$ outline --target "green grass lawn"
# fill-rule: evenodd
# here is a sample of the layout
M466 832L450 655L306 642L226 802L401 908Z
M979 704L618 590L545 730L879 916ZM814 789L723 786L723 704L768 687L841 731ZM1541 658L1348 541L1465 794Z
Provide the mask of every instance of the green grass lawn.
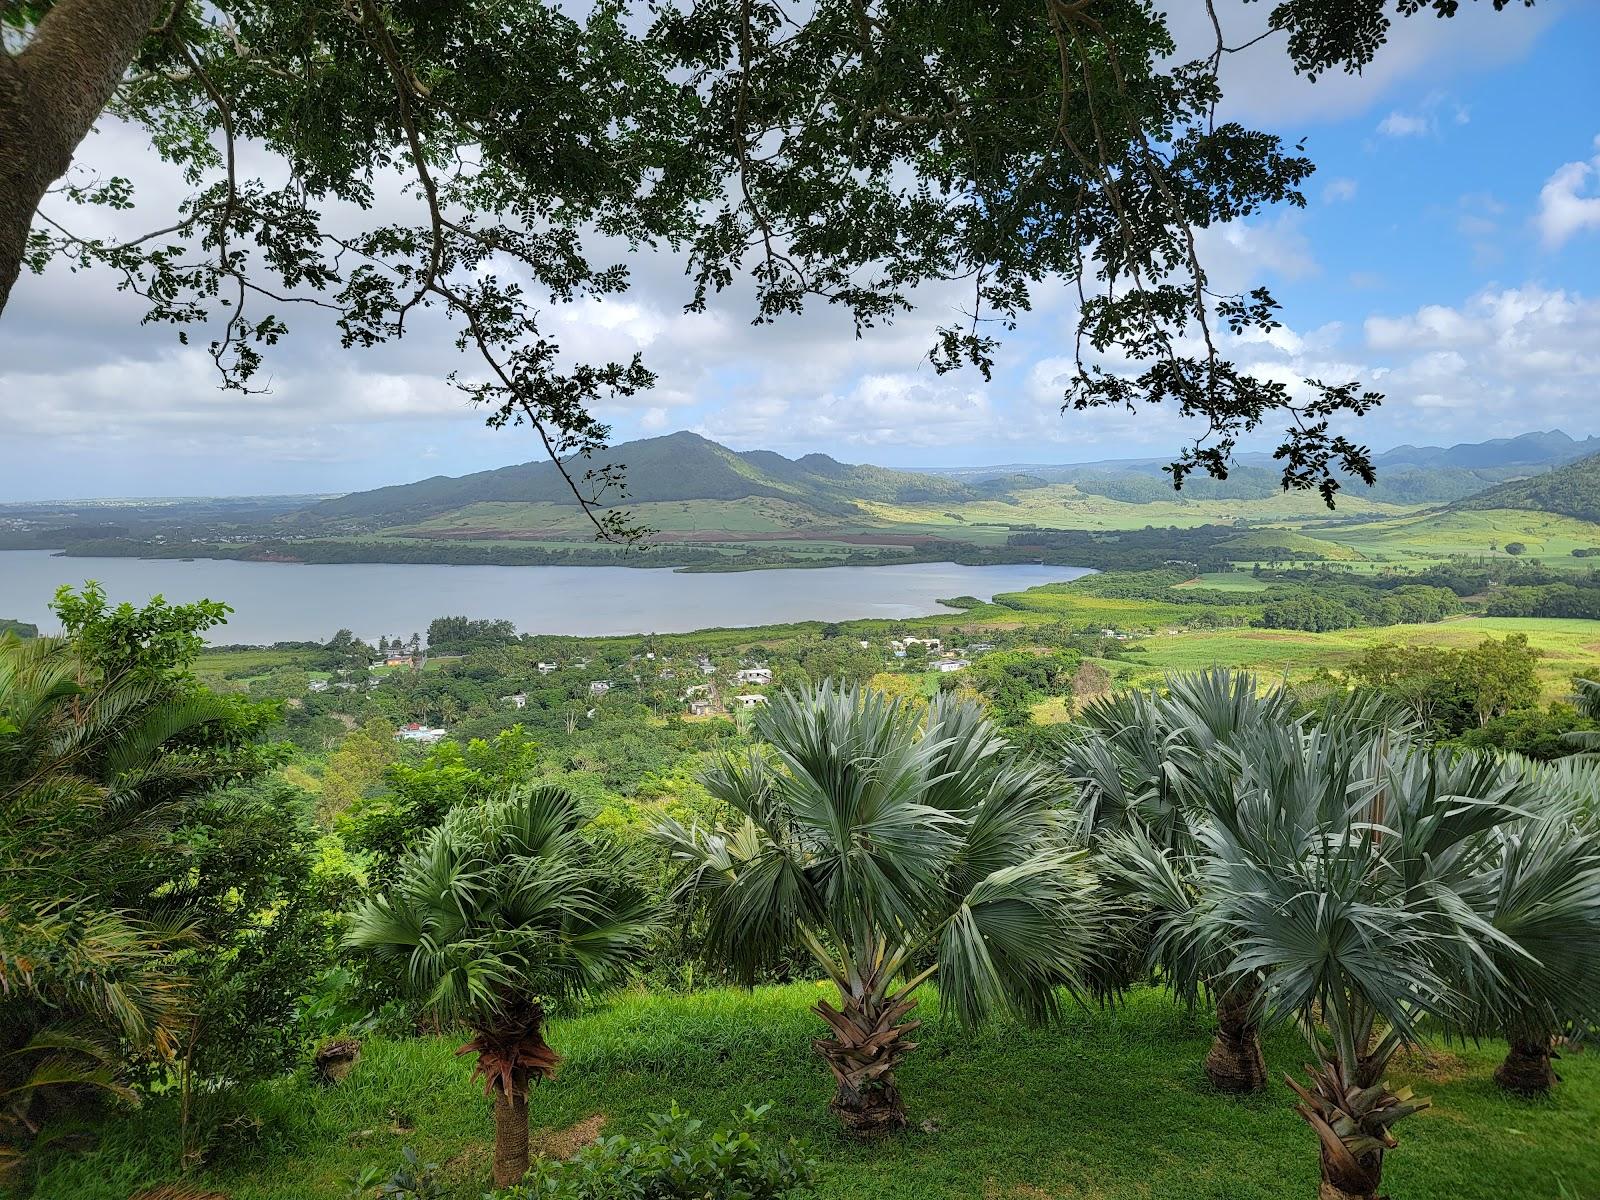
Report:
M808 1043L823 1027L805 1008L823 989L805 986L622 999L593 1014L555 1023L550 1039L567 1058L558 1080L537 1089L530 1106L537 1148L563 1146L560 1132L600 1115L608 1132L632 1132L675 1099L693 1114L717 1121L747 1102L771 1102L770 1132L802 1137L820 1163L820 1200L1037 1200L1044 1197L1107 1200L1313 1200L1317 1177L1315 1136L1294 1114L1282 1077L1306 1057L1297 1036L1283 1030L1268 1039L1271 1092L1242 1100L1213 1092L1200 1067L1210 1036L1203 1013L1195 1021L1163 994L1143 991L1115 1011L1071 1011L1060 1027L964 1033L932 1012L901 1080L914 1127L891 1141L865 1145L838 1134L826 1109L830 1083ZM487 1101L453 1050L458 1039L372 1040L347 1081L324 1089L299 1076L250 1089L243 1111L256 1114L222 1134L198 1183L236 1200L347 1200L353 1176L365 1165L398 1163L403 1144L442 1166L454 1197L477 1199L485 1186L492 1129ZM1385 1180L1395 1200L1494 1200L1600 1196L1600 1052L1563 1059L1564 1082L1550 1100L1527 1102L1501 1095L1489 1078L1502 1046L1443 1047L1399 1062L1391 1078L1432 1096L1436 1107L1403 1123ZM54 1200L125 1200L141 1188L174 1179L173 1105L159 1101L98 1128L95 1148L73 1157L58 1151L31 1193Z

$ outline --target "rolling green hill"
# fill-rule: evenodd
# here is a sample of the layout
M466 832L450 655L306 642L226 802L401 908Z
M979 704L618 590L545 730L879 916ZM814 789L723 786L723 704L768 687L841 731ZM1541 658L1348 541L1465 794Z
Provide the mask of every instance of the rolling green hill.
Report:
M687 500L738 500L757 496L800 503L835 517L856 513L856 500L902 503L958 502L992 494L992 490L941 477L838 462L826 455L812 454L793 461L771 451L736 452L688 431L618 445L606 453L606 460L625 467L628 494L616 500L629 506ZM444 476L342 496L310 507L301 517L314 522L352 519L384 525L421 521L471 505L487 503L541 503L576 506L568 486L552 463L539 461L453 478ZM585 469L581 463L573 465L578 475Z
M1600 453L1537 476L1505 483L1458 502L1452 507L1465 510L1512 509L1540 511L1600 523Z

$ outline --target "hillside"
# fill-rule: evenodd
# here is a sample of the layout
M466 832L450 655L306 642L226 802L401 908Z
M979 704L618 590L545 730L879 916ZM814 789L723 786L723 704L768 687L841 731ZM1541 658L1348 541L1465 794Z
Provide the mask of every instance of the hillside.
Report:
M792 460L771 451L738 452L684 430L667 436L620 444L607 452L606 461L625 466L628 506L666 502L760 498L798 502L825 514L846 515L854 512L856 500L902 503L958 502L990 494L987 489L947 478L864 465L845 464L819 453ZM444 476L347 495L309 507L301 516L314 521L359 520L383 526L420 521L472 505L487 503L540 503L576 506L567 485L552 462L537 461L456 477Z
M1509 509L1538 511L1600 523L1600 454L1596 454L1540 475L1504 483L1456 503L1453 507L1464 510Z

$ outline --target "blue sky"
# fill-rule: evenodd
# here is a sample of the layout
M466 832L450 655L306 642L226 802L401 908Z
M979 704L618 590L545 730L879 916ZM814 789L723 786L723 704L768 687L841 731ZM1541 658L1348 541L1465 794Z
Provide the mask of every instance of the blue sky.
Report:
M1484 0L1450 23L1423 16L1402 24L1374 67L1358 80L1335 75L1311 86L1285 71L1281 47L1268 43L1226 66L1232 116L1305 143L1319 169L1306 188L1309 204L1208 233L1204 249L1219 280L1241 286L1266 281L1284 304L1285 329L1270 342L1234 347L1237 356L1278 377L1357 378L1389 395L1384 408L1353 431L1379 450L1401 442L1450 443L1556 427L1578 436L1600 432L1600 3L1569 0L1494 13ZM342 352L326 331L305 330L273 364L273 394L249 399L217 392L202 351L179 349L167 330L139 328L138 309L91 279L55 272L21 282L0 325L0 387L10 423L0 446L0 500L76 496L338 491L497 466L537 456L526 431L487 431L443 380L459 363L443 331L425 331L403 346L363 354ZM934 293L918 315L861 343L829 312L753 330L737 294L704 318L680 314L684 286L674 263L634 260L637 288L624 302L583 306L561 316L562 336L575 352L612 355L640 348L662 379L656 392L606 414L619 440L689 428L733 445L903 466L1066 461L1172 454L1186 432L1168 413L1056 413L1074 311L1064 290L1042 294L1038 312L1008 341L996 381L935 376L921 359L951 300ZM108 126L85 146L88 165L121 170L146 154L134 131ZM1265 5L1224 0L1224 14L1247 34L1262 22ZM1179 35L1193 34L1197 4L1171 7Z

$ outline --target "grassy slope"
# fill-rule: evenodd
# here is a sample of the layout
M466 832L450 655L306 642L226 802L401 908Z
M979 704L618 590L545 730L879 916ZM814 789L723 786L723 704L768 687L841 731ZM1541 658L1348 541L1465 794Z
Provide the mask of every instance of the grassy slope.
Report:
M1316 1195L1316 1140L1291 1110L1289 1089L1276 1081L1268 1095L1238 1101L1211 1092L1200 1068L1209 1033L1161 993L1140 993L1116 1012L1069 1012L1063 1028L965 1033L930 1017L902 1080L914 1123L912 1131L883 1144L864 1144L839 1137L824 1107L831 1089L808 1043L823 1027L804 1009L822 990L804 986L623 999L599 1013L556 1024L551 1040L568 1057L558 1080L536 1090L530 1109L538 1140L599 1112L609 1131L633 1131L672 1100L713 1121L746 1103L772 1101L771 1130L804 1138L821 1164L820 1200L963 1200L1058 1197L1110 1200L1269 1200ZM402 1143L444 1166L453 1197L477 1199L484 1184L491 1127L487 1103L447 1039L372 1042L347 1082L326 1090L297 1077L254 1089L250 1098L266 1124L204 1179L235 1200L343 1200L362 1165L397 1162ZM1436 1108L1402 1124L1386 1180L1397 1200L1539 1198L1600 1195L1600 1053L1564 1059L1564 1082L1551 1100L1531 1103L1503 1097L1489 1079L1502 1047L1487 1043L1400 1062L1391 1077L1433 1097ZM139 1188L168 1180L175 1143L171 1106L158 1101L140 1113L105 1124L97 1149L49 1169L33 1196L63 1200L123 1200ZM1282 1031L1268 1040L1269 1068L1275 1081L1305 1059L1298 1037Z
M868 504L862 506L886 524L928 524L958 531L963 525L948 514L958 514L966 523L1035 524L1047 528L1106 530L1138 529L1148 525L1188 527L1239 520L1316 522L1330 515L1315 493L1280 494L1258 500L1192 500L1179 498L1137 505L1081 492L1068 483L1016 492L1016 505L999 500L949 504L890 505ZM1339 515L1401 514L1412 510L1353 497L1340 499Z
M1548 566L1588 569L1595 560L1571 557L1574 549L1600 546L1600 525L1568 517L1529 511L1499 509L1479 511L1447 511L1402 517L1373 523L1318 531L1315 536L1347 546L1365 558L1385 560L1409 566L1422 566L1455 555L1487 556L1503 552L1506 543L1520 540L1528 547L1524 558L1541 560Z

